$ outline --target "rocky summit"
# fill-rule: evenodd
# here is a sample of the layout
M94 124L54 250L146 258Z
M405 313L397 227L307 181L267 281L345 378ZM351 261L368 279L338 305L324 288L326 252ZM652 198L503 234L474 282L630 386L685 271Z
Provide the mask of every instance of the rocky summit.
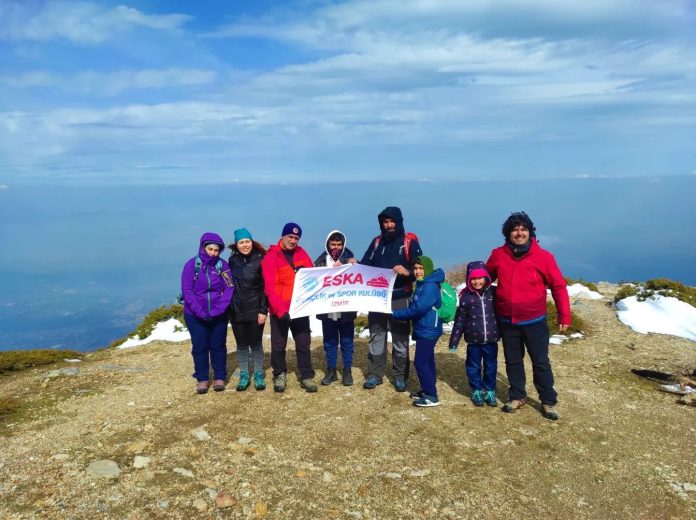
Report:
M286 392L228 391L196 395L188 343L155 343L131 349L99 351L88 356L71 371L67 364L32 369L0 377L0 399L15 402L13 410L0 418L0 517L4 519L45 518L125 518L414 519L606 518L619 519L679 519L696 517L696 408L679 404L679 396L657 391L657 384L634 375L630 369L643 368L672 373L691 372L696 366L696 343L668 336L637 334L618 322L609 300L572 299L573 309L587 324L586 337L551 346L561 418L557 422L543 419L529 373L529 405L510 415L497 408L472 406L464 371L464 347L451 354L444 335L436 351L441 407L416 409L406 393L397 393L389 383L367 392L361 388L365 376L366 340L357 340L353 388L335 384L308 395L295 377L294 351L287 352L291 371ZM317 380L322 377L323 353L319 340L312 347ZM498 398L505 398L507 383L501 351L498 374ZM233 338L229 334L229 367L236 367ZM600 285L600 291L611 298L613 286ZM407 391L419 389L413 373ZM267 368L269 346L265 339Z

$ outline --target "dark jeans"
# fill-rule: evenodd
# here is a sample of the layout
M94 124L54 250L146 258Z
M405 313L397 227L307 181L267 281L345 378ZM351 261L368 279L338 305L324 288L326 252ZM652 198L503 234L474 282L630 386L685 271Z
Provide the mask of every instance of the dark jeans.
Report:
M495 390L497 367L497 362L498 344L494 342L482 344L467 344L467 350L466 361L465 365L468 378L472 391L480 390L491 391ZM483 378L480 376L483 370Z
M368 312L368 319L370 334L368 349L368 376L373 375L381 380L385 374L387 362L387 332L391 331L392 341L392 373L394 377L403 376L407 381L409 374L409 341L410 325L409 321L397 320L393 319L391 314L372 312ZM408 307L408 298L392 300L392 309L399 309Z
M193 376L199 381L209 381L209 368L212 363L212 366L215 380L226 380L227 375L226 362L227 351L226 344L227 325L228 321L227 316L223 315L214 318L210 321L202 320L191 315L185 314L184 318L191 337L194 368Z
M421 388L422 392L428 396L437 398L436 379L436 368L434 350L438 339L416 339L416 344L414 360L414 364Z
M237 360L241 370L249 370L249 352L251 351L253 359L253 370L263 372L263 364L264 356L262 344L262 340L264 325L259 325L255 319L254 321L250 321L232 322L232 328L237 346Z
M311 356L311 335L309 317L303 317L288 321L271 316L271 365L274 377L287 371L286 354L286 349L288 337L288 332L292 331L296 352L298 368L301 379L310 379L314 377L315 373L312 365Z
M339 339L344 369L352 367L354 350L354 321L335 321L331 319L322 319L322 325L323 341L326 358L327 367L334 370L337 366Z
M524 361L525 349L532 361L533 381L542 404L557 405L557 394L553 387L554 381L549 355L549 333L546 320L539 323L521 326L503 323L498 324L502 339L506 365L506 371L510 386L509 393L509 400L518 400L526 397L526 378L524 368Z

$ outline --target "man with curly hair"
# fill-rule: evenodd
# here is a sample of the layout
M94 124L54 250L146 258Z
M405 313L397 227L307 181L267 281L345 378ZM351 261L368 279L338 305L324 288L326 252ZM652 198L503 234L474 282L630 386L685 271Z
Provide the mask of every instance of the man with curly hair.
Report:
M496 310L503 347L509 384L509 399L502 409L506 412L515 412L525 404L526 399L524 357L526 351L532 361L533 381L542 404L542 416L552 420L558 420L557 397L549 355L549 333L546 316L547 287L550 291L557 309L559 332L567 331L571 322L570 305L565 280L552 254L541 247L537 242L535 225L525 212L516 212L511 214L502 226L502 233L506 244L493 250L486 264L492 280L498 279Z

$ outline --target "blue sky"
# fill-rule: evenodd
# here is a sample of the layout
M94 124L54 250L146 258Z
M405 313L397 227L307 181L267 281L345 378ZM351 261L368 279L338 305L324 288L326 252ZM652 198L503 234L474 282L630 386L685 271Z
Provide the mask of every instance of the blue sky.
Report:
M687 0L379 0L274 2L255 0L201 2L163 1L104 2L0 0L0 187L21 183L87 183L91 184L337 181L365 180L556 178L595 176L694 175L696 164L696 5Z

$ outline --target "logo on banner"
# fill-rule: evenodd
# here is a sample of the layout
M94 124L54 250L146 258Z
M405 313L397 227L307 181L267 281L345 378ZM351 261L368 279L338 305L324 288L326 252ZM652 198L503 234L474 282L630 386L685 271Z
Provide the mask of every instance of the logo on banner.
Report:
M363 280L362 274L358 273L357 274L351 273L346 273L333 276L325 276L323 279L323 283L322 287L347 285L362 284Z
M316 278L312 278L310 277L305 280L303 284L303 288L307 291L311 291L315 289L319 284L318 280Z
M367 285L371 287L385 288L389 287L389 281L385 278L382 276L378 276L367 281L366 284Z

